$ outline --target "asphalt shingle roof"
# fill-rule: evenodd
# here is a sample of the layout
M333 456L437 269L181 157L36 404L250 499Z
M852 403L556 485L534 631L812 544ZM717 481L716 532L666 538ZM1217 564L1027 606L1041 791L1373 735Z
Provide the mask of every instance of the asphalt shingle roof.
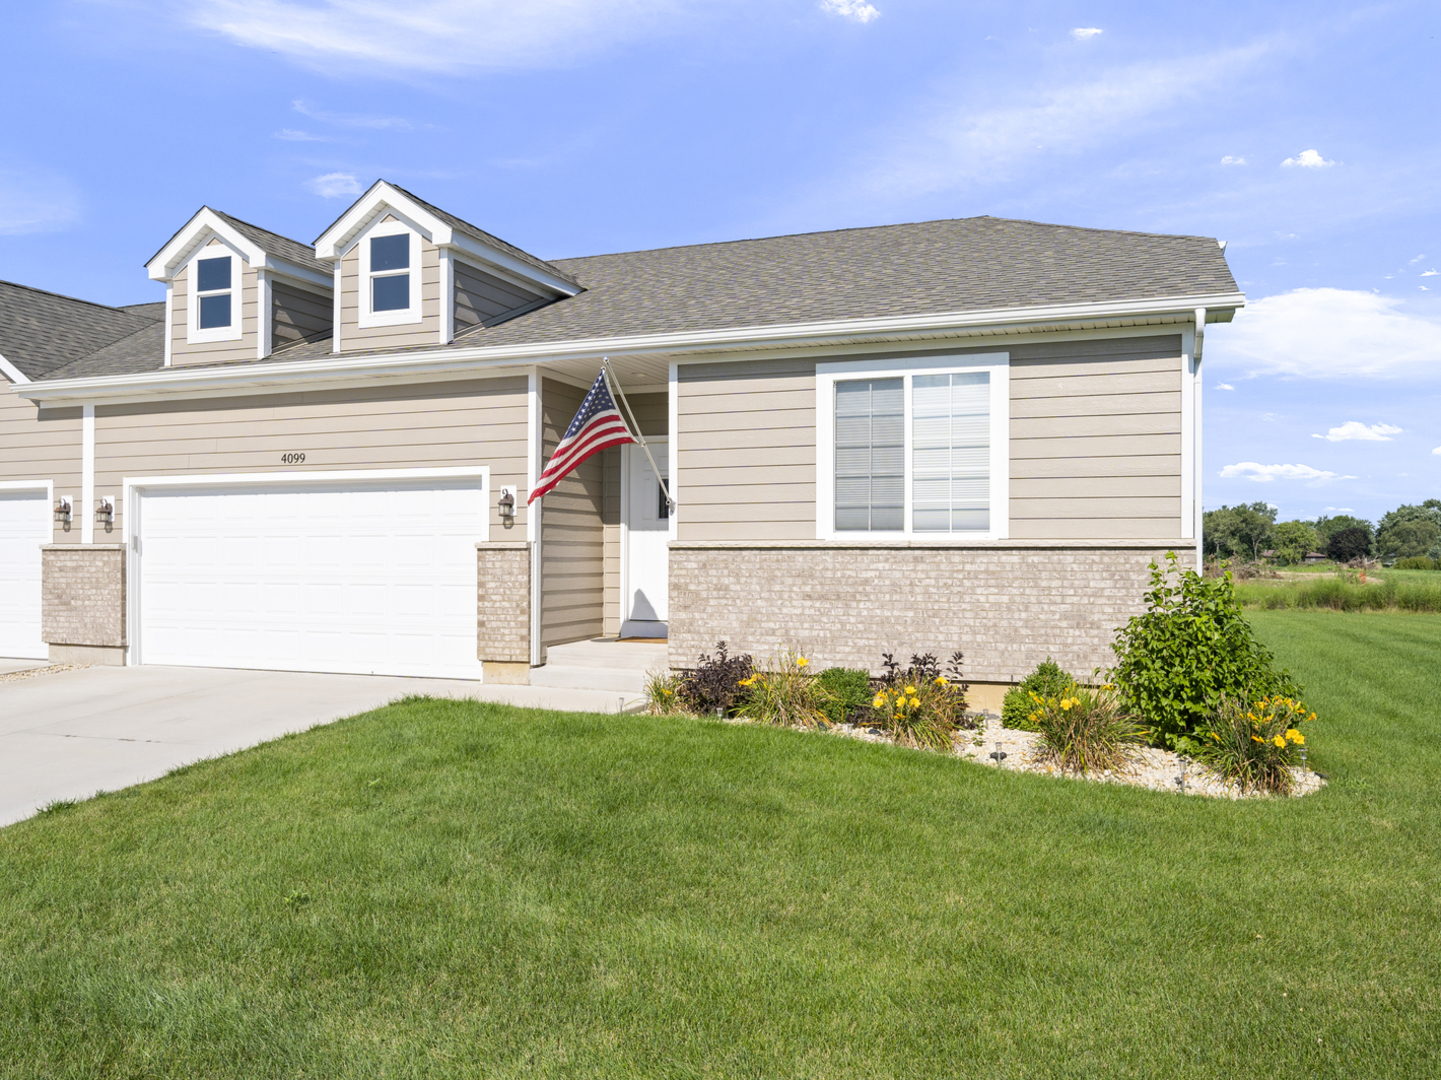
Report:
M46 377L77 360L92 354L155 323L157 318L163 318L163 302L159 317L144 311L115 308L7 282L0 281L0 354L31 380ZM151 305L135 305L134 308L147 308Z
M1238 292L1221 250L1212 238L1077 228L986 216L766 238L556 260L548 265L570 273L585 291L492 326L475 328L457 336L456 345L494 346L828 321ZM141 333L88 358L51 377L142 371L161 367L162 339ZM329 338L289 347L271 360L292 361L333 355ZM436 344L402 351L421 352L447 348Z
M315 256L314 247L262 228L217 210L216 214L268 253L275 255L295 264L329 277L333 274L333 267Z

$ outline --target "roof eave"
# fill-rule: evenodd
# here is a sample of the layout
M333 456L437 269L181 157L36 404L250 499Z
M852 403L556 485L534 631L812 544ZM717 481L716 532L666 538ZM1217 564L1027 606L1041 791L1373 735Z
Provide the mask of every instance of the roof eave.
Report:
M841 339L851 342L871 336L881 342L946 336L957 331L1011 333L1102 327L1123 322L1158 318L1183 324L1204 307L1210 319L1245 306L1245 295L1238 292L1118 301L748 327L496 346L455 347L421 353L398 353L196 368L172 368L136 374L32 382L14 391L36 402L53 405L115 403L159 398L243 395L372 382L436 381L560 361L607 355L665 354L669 355L823 346Z

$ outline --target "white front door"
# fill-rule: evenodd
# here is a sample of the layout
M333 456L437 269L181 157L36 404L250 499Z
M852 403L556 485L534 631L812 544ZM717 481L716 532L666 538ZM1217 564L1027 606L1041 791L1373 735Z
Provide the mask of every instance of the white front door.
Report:
M667 632L669 511L661 487L643 449L636 444L624 447L628 458L624 531L625 553L621 637L665 637ZM668 467L668 446L666 440L649 439L647 443L664 478Z
M0 658L46 659L49 649L41 639L41 545L52 542L51 511L47 489L0 490Z
M483 481L478 478L271 483L239 486L143 488L133 526L138 532L136 567L139 663L372 674L480 678L482 665L477 659L477 542L486 540L487 504Z

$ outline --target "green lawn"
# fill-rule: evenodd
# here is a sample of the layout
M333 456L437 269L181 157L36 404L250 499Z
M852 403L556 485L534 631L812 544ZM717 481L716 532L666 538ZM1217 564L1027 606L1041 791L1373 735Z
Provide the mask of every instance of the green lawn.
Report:
M602 717L411 700L0 830L0 1075L7 1077L1266 1077L1426 1077L1441 1074L1441 718L1441 617L1258 612L1254 621L1321 713L1310 742L1331 787L1310 799L1228 802L1005 773L937 756L835 738L693 720Z

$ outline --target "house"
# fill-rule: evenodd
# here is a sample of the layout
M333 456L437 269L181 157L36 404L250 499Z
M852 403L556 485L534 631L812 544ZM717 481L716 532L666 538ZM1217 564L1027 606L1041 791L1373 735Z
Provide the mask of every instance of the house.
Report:
M785 643L823 662L876 667L883 652L962 650L982 701L1050 655L1077 673L1107 663L1114 629L1139 608L1152 561L1175 549L1188 567L1198 563L1201 451L1199 373L1205 329L1244 305L1217 241L976 217L543 261L390 183L378 181L310 245L207 208L195 213L145 265L166 300L114 309L11 285L0 288L0 536L0 653L89 662L202 665L525 680L552 645L598 636L668 636L671 664L683 667L719 640L763 656ZM598 372L607 356L677 502L673 514L637 447L605 450L531 508L524 498Z

